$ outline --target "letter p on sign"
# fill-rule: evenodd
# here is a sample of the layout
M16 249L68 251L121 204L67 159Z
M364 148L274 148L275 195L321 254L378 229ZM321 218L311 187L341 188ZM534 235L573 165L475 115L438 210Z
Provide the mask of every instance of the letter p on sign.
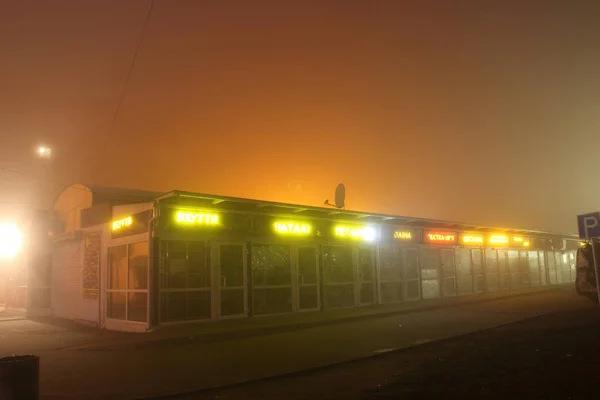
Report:
M579 238L595 238L600 237L600 212L593 213L581 215L579 215L578 218Z

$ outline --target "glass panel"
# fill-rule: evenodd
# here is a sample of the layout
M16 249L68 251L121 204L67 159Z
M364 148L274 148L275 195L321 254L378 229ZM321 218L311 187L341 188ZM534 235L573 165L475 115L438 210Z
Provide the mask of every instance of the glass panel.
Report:
M437 270L439 265L438 255L438 251L433 249L421 249L421 270L429 269L433 269Z
M481 275L479 275L474 277L475 281L475 291L478 292L484 292L485 290L485 276Z
M508 267L508 252L505 250L498 250L498 260L499 282L499 288L505 290L510 289L510 275Z
M208 253L206 245L204 242L188 242L188 247L187 282L187 288L209 288L211 285L211 269L208 260Z
M211 319L211 292L207 290L205 291L190 291L186 293L187 301L187 319Z
M421 272L422 275L422 279L437 279L439 276L439 271L436 269L423 269Z
M128 301L127 306L128 310L127 319L130 321L147 322L147 293L138 293L128 293Z
M129 289L135 289L142 290L148 288L148 242L140 242L129 245Z
M403 249L402 252L404 256L406 267L406 275L407 279L419 279L419 264L418 249Z
M407 284L407 299L420 299L420 285L418 280L413 280L415 281L408 281Z
M252 245L252 271L253 281L252 283L254 287L268 286L291 285L291 273L290 250L289 246L275 245Z
M359 276L362 282L369 282L373 281L373 262L374 264L373 255L373 249L367 248L358 248L358 264Z
M522 286L521 277L519 270L519 255L518 251L509 250L508 253L508 267L511 275L510 279L511 283L511 287L514 289L518 288Z
M186 292L174 292L170 293L166 292L161 292L161 321L165 322L169 321L186 320Z
M456 260L456 274L459 276L468 276L472 275L471 266L471 257L469 249L462 248L458 248L455 250Z
M553 253L547 253L547 265L550 284L557 284L557 274L555 260Z
M444 281L444 296L454 296L456 295L456 291L455 278L445 278Z
M224 281L222 278L221 286L224 283L226 287L237 287L244 286L244 254L242 245L220 245L220 262L221 276L224 277Z
M165 279L162 286L165 288L177 289L186 287L186 243L182 241L170 241L165 243L167 248L167 256L165 260Z
M283 313L292 311L292 301L291 288L274 288L254 289L253 294L253 310L256 315L266 314Z
M440 297L440 287L439 280L423 280L422 283L422 287L423 299L435 299Z
M122 245L124 246L110 247L108 251L109 263L108 274L109 272L108 283L108 289L126 289L127 285L127 245Z
M455 270L454 251L450 249L440 249L440 255L443 274L446 277L454 276Z
M362 283L361 285L360 300L361 304L369 304L374 302L374 297L375 293L374 288L374 283L370 282L372 283Z
M387 246L381 245L379 251L379 258L380 278L382 282L389 281L398 281L402 280L402 275L400 259L401 255L399 249L395 246Z
M547 276L547 271L545 259L545 254L542 250L538 252L539 273L540 278L540 282L543 286L547 284L546 280Z
M519 281L520 281L522 287L528 287L530 284L530 274L528 261L527 256L527 251L519 251L519 269L520 277Z
M486 266L485 266L487 274L497 274L498 272L498 265L497 254L496 250L487 249L485 250L486 262Z
M403 299L403 282L381 282L381 293L382 303L386 304L391 303L401 302Z
M221 290L221 316L240 315L245 314L245 293L243 289L232 289L227 290Z
M350 282L354 282L353 271L353 265L352 248L345 246L323 246L323 272L325 283Z
M469 294L473 293L473 277L471 276L458 276L457 279L457 284L458 294L461 295Z
M557 278L557 283L563 283L563 279L562 268L563 270L562 260L560 256L560 253L549 253L549 257L554 257L555 261L556 270Z
M535 251L530 251L528 255L529 263L530 281L531 279L532 284L537 285L539 285L540 281L539 269L538 258L538 253Z
M318 307L318 288L315 284L314 286L301 286L299 289L299 307L302 309L313 309Z
M107 318L126 320L126 294L121 292L107 292Z
M298 249L298 272L302 277L300 284L313 284L318 282L316 249L311 247L302 247Z
M498 264L497 251L490 249L486 249L485 252L486 263L485 266L486 275L487 291L495 291L499 290Z
M341 307L354 306L354 284L329 285L324 287L324 303L325 307L330 308Z
M482 275L484 274L483 267L483 254L482 250L476 249L474 249L470 252L472 252L472 258L473 274L476 275Z

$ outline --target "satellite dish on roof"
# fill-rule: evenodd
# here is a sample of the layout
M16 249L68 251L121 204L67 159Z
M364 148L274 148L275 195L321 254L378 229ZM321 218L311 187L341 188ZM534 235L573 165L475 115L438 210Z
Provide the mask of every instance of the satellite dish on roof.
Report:
M345 208L345 185L341 182L337 187L335 193L335 204L330 204L329 200L325 200L325 205L327 205L341 209Z

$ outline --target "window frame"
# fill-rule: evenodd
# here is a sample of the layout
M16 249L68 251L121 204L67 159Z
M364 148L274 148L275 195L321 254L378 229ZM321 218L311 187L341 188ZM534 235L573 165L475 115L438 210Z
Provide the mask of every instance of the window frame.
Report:
M106 319L130 323L147 325L150 317L150 307L149 288L150 284L149 257L148 240L144 239L123 243L116 243L107 247L106 288L105 286L106 298L106 308L105 313ZM146 244L146 255L147 259L146 266L146 289L136 289L130 288L130 246L142 243ZM126 273L125 280L126 284L124 289L117 289L111 288L112 269L111 254L111 249L117 248L125 246L126 251L125 253L127 262L126 267ZM129 320L129 293L146 293L146 314L145 321ZM109 312L110 306L109 302L111 293L120 293L125 294L125 319L115 318L109 316Z

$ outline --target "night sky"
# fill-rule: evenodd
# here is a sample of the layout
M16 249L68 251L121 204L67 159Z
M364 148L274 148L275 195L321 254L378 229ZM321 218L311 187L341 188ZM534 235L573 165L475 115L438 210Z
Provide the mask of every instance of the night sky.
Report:
M600 210L599 167L600 127L600 1L507 0L487 1L317 0L156 0L114 130L110 128L149 6L149 0L0 0L0 168L11 168L19 173L2 173L1 200L19 198L27 177L43 173L49 183L88 183L164 191L177 189L320 206L341 181L347 185L347 208L370 211L532 229L574 232L576 214ZM53 145L56 156L49 167L42 167L31 151L40 141Z

